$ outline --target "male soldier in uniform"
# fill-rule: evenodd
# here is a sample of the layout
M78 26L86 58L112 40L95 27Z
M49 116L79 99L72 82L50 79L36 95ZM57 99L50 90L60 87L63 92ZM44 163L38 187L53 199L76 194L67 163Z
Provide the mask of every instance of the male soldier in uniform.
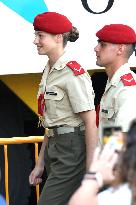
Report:
M123 132L127 132L131 121L136 117L136 74L130 70L128 63L129 58L133 53L135 49L136 38L136 34L134 30L130 27L126 25L120 24L111 24L105 26L96 33L96 35L98 38L98 44L95 48L96 55L97 59L96 63L98 66L105 67L105 69L108 79L106 87L100 103L99 119L99 123L100 137L103 127L112 126L121 126Z

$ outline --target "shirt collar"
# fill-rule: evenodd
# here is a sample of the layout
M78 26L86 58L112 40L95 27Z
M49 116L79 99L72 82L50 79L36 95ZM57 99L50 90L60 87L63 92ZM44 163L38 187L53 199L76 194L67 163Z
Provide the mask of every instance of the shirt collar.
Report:
M60 57L52 67L50 71L53 71L54 69L57 70L62 70L71 59L71 56L69 55L68 54L65 50L63 54L61 57Z
M108 82L112 85L117 86L118 82L119 84L120 78L121 76L125 74L130 72L130 68L128 64L129 63L126 63L120 67L114 74L111 80L110 79L110 83L108 79Z

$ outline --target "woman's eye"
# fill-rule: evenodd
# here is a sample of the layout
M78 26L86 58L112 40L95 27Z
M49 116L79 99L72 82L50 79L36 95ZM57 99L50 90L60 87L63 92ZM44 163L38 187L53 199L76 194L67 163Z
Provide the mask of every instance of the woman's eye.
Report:
M107 45L103 42L101 42L101 47L105 47Z

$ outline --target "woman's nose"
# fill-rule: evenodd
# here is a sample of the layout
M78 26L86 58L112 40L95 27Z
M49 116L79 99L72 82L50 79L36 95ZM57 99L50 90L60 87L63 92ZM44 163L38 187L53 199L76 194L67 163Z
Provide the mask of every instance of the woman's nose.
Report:
M38 37L35 37L34 41L32 42L36 45L38 42Z

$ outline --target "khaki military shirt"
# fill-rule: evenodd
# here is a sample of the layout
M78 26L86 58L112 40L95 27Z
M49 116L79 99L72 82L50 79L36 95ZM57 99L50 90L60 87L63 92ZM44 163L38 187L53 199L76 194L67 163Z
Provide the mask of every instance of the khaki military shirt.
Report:
M136 80L136 75L133 71L132 72L128 66L128 64L125 64L119 68L114 75L111 80L110 82L108 79L104 94L103 95L100 104L99 123L99 132L101 137L103 127L112 126L121 126L123 131L123 132L127 132L131 121L135 118L136 118L136 85L127 86L123 84L123 81L121 80L121 76L130 73L132 74L132 78L135 82ZM131 83L131 78L130 81Z
M94 102L94 91L93 91L91 78L87 72L83 74L76 76L75 76L73 71L67 66L66 65L68 62L72 60L67 57L66 53L64 53L64 55L60 57L57 61L53 66L49 72L49 68L48 64L46 65L39 88L38 96L40 95L39 94L44 92L45 103L44 122L44 127L49 127L61 125L73 126L77 126L83 123L81 119L77 113L81 112L95 109Z

